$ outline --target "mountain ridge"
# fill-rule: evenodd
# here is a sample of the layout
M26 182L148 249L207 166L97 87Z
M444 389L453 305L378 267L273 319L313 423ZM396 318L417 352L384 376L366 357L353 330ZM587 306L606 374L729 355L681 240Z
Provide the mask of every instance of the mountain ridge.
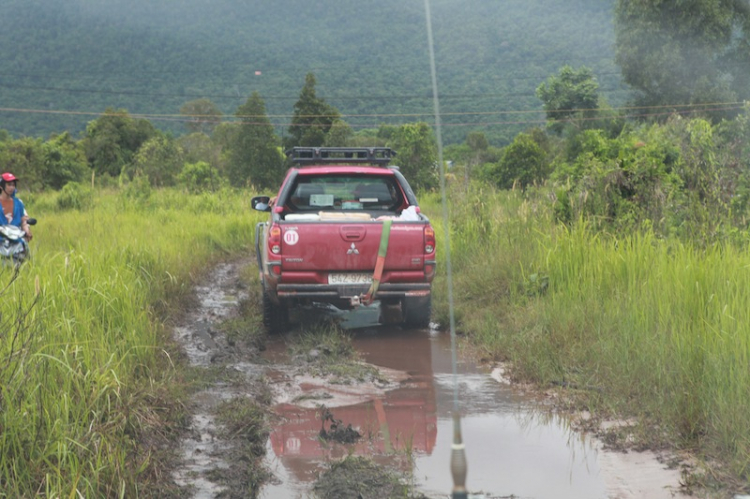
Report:
M432 105L424 3L387 0L364 6L356 0L332 0L313 3L296 0L283 0L270 5L259 0L240 2L233 0L158 0L73 0L63 3L52 0L5 0L4 15L0 23L0 46L11 48L0 52L0 107L32 110L28 112L0 112L0 126L15 135L41 135L68 130L79 133L95 115L48 113L101 113L108 107L127 109L131 114L176 115L184 102L203 97L211 98L225 114L233 114L254 90L261 94L278 129L284 128L308 71L316 74L318 94L338 108L354 129L416 120L431 121ZM572 0L563 4L553 0L433 0L431 7L439 88L447 141L459 141L472 129L482 129L494 143L507 142L519 129L544 119L534 89L564 64L590 66L600 81L603 96L611 103L623 102L625 96L613 58L612 1ZM185 132L179 122L155 120L155 125L178 133ZM519 120L500 111L532 113Z

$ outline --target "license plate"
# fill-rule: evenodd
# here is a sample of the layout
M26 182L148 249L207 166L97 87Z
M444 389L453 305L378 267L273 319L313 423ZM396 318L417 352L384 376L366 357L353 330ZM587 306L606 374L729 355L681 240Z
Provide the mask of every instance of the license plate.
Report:
M328 277L329 284L370 284L372 281L372 274L364 273L331 273Z

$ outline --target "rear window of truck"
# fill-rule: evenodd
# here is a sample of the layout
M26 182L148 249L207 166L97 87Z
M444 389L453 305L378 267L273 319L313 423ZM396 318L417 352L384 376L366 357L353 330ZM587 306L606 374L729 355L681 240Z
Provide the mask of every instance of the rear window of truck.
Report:
M286 203L294 211L310 212L327 211L395 211L402 206L404 197L400 188L393 177L359 177L347 175L329 175L323 176L299 177Z

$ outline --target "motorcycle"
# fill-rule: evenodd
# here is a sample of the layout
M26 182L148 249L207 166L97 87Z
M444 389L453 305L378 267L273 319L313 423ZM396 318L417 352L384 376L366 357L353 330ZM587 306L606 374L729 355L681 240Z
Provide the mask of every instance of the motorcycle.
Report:
M19 266L30 256L28 243L24 237L25 233L21 228L10 224L0 226L0 259L3 265L8 265L11 261L14 266ZM30 218L26 221L30 225L36 225L36 219Z

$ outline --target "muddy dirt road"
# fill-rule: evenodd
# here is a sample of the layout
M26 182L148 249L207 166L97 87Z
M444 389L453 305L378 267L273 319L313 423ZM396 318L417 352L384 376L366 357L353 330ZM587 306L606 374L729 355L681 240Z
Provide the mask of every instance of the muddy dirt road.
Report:
M256 397L261 383L273 397L269 407L270 436L267 441L264 466L271 474L258 495L266 499L291 499L313 497L312 486L329 464L352 454L365 456L406 476L415 497L449 498L452 482L449 471L454 387L458 382L459 403L469 468L467 485L476 498L665 499L680 496L680 467L667 468L668 457L647 453L618 453L605 450L601 441L571 429L568 418L556 414L546 399L517 390L504 379L500 369L480 365L459 355L458 376L453 375L449 334L435 330L405 330L376 326L377 311L365 309L344 318L362 362L377 368L378 375L358 383L336 377L317 377L300 368L298 359L288 353L289 336L267 338L264 351L241 348L221 332L220 324L237 315L241 303L248 298L248 290L243 290L238 270L249 261L219 264L210 283L195 289L201 304L175 329L175 335L194 367L228 370L245 379L246 384L216 382L193 397L191 430L181 443L181 464L172 477L193 498L247 497L248 480L232 480L236 442L224 436L216 417L216 406L233 398ZM331 431L333 422L360 435L343 444L321 438L321 429ZM314 348L307 354L318 355Z

